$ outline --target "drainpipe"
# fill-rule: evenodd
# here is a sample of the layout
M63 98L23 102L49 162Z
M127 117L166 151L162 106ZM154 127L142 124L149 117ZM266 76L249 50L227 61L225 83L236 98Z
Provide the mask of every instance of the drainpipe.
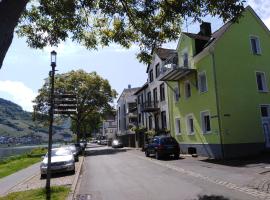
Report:
M220 104L218 96L217 78L216 73L216 67L215 58L214 49L213 47L209 49L209 53L210 53L212 59L213 73L214 83L215 95L217 107L217 114L219 129L219 135L221 148L222 158L223 159L225 158L225 154L224 149L223 139L221 127L221 117L220 108Z

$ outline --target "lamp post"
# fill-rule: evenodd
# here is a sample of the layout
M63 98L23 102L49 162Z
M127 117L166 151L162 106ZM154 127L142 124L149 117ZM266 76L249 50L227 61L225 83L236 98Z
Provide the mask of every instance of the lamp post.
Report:
M47 171L46 188L46 196L47 200L50 200L50 188L51 170L51 158L52 140L52 135L54 111L54 80L56 63L56 59L57 53L54 51L52 51L51 54L51 65L52 69L49 74L51 83L50 100L50 108L49 113L50 117L49 130L48 151L47 164Z

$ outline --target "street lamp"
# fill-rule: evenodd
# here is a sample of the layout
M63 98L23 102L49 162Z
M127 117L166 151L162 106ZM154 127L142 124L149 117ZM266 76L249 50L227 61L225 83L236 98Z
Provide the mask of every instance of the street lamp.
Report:
M54 51L51 51L51 66L54 66L55 68L56 64L56 59L57 55L56 51L52 50Z
M47 166L47 170L46 189L46 199L49 200L51 199L50 192L50 188L51 170L51 158L52 140L52 130L53 126L54 110L54 79L56 63L56 59L57 55L56 51L52 51L51 54L51 65L52 69L49 74L50 76L51 83L50 100L50 109L49 113L50 117L49 130L48 149Z

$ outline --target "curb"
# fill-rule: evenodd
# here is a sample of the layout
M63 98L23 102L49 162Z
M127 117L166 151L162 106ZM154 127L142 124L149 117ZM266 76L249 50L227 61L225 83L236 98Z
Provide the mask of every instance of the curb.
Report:
M77 185L79 177L79 176L81 172L82 165L84 161L84 157L83 155L82 160L79 165L78 170L76 174L72 184L71 186L71 190L67 198L65 199L68 200L73 200L74 198L75 192Z

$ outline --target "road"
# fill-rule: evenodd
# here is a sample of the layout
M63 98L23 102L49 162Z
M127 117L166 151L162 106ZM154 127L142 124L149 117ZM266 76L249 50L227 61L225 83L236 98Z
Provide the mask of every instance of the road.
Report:
M78 184L77 195L77 199L84 200L160 200L217 200L246 200L259 199L254 195L254 191L235 186L232 184L209 178L196 173L167 165L165 161L159 161L150 158L146 158L141 154L136 154L134 150L124 149L113 149L106 147L91 145L86 151L86 155L81 177ZM177 160L176 162L181 162L181 160ZM262 199L266 199L264 196Z

